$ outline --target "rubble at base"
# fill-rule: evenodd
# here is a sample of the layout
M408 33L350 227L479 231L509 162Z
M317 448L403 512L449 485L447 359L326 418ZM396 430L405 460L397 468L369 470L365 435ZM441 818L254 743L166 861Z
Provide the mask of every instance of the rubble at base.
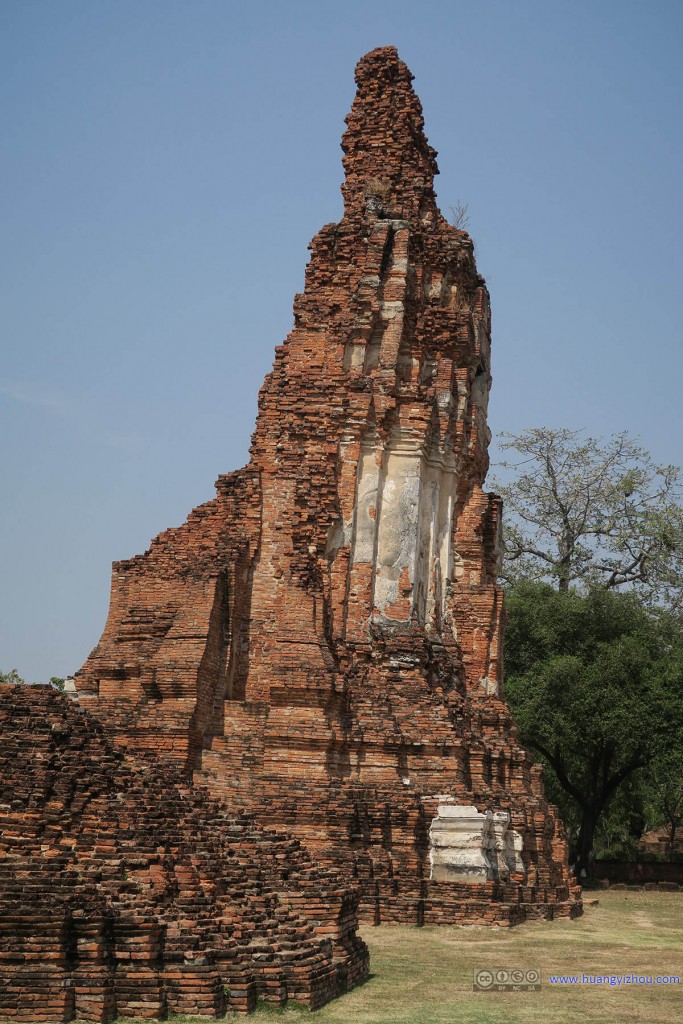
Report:
M52 687L0 685L0 1020L16 1022L85 1020L103 1022L118 1016L163 1018L169 1013L221 1015L228 1009L249 1012L260 997L282 1006L289 998L315 1009L368 976L368 949L356 935L358 891L312 860L298 842L257 827L249 816L224 813L201 789L189 787L178 771L149 762L128 761L110 746L99 723Z

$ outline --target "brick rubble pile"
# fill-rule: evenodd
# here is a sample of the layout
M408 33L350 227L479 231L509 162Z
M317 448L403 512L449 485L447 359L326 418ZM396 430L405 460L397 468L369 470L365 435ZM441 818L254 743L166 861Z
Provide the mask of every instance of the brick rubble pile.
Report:
M176 768L142 760L128 761L110 745L99 722L53 687L1 685L0 696L0 1020L13 1022L86 1020L104 1022L117 1017L165 1017L169 1012L221 1015L228 1009L250 1012L259 997L281 1006L290 998L315 1009L368 976L368 957L366 945L356 936L358 891L312 859L298 842L257 827L248 815L225 813L198 787L191 787Z

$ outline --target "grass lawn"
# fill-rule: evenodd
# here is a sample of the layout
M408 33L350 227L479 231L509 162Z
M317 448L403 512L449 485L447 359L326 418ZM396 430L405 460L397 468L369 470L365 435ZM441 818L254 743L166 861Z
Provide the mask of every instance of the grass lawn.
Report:
M683 893L602 891L594 897L587 892L586 903L598 898L599 906L587 906L583 917L575 921L529 923L510 929L428 927L423 929L394 927L367 928L362 932L371 949L371 977L366 983L313 1014L302 1008L281 1009L265 1005L246 1021L288 1024L434 1024L580 1024L675 1024L683 1019L683 985L550 985L550 975L602 975L683 976ZM539 992L472 991L474 970L487 969L537 968L542 981ZM176 1017L177 1024L209 1021L207 1017Z
M599 898L599 906L587 906L583 916L575 921L528 923L512 929L371 927L362 932L371 949L371 977L368 982L313 1014L300 1010L261 1009L249 1020L268 1020L291 1024L307 1020L311 1024L512 1024L630 1024L671 1024L683 1020L683 984L669 986L549 985L549 975L591 974L683 975L683 893L603 891L586 895L586 902ZM537 968L541 976L541 990L536 992L472 992L474 969Z

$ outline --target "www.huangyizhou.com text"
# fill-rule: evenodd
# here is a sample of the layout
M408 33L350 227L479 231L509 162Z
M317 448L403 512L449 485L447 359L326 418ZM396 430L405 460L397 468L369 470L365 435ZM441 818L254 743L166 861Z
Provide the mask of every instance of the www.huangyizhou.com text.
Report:
M551 975L548 979L550 985L566 985L570 986L585 985L603 986L616 988L625 986L654 985L681 985L681 979L680 975L645 975L632 973L628 974L584 974L578 975Z

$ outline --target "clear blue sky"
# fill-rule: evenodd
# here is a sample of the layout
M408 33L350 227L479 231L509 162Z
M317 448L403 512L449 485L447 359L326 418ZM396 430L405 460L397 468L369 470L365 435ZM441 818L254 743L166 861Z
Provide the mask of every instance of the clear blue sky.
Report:
M245 464L259 386L291 324L292 294L301 289L308 242L321 225L341 216L339 141L354 91L353 72L358 57L375 46L393 44L412 70L441 170L436 186L443 211L459 200L468 203L480 269L490 285L494 320L492 428L494 432L538 425L584 427L596 436L629 429L660 462L681 463L681 316L683 3L664 0L434 0L426 6L405 2L230 2L226 0L5 0L0 6L0 80L2 251L0 286L1 531L0 670L14 667L31 682L76 670L105 625L111 561L144 551L153 534L181 522L192 507L212 497L215 477Z

